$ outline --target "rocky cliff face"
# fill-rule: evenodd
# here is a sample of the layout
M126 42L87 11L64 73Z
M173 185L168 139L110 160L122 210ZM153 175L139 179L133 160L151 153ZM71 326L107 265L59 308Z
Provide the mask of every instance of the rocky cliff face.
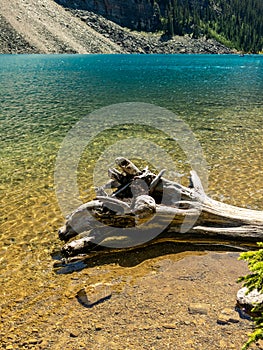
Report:
M149 0L128 0L130 1L117 0L54 0L59 4L65 7L73 9L93 11L94 13L99 14L110 20L111 20L123 27L127 27L131 29L147 31L153 31L157 29L159 25L159 10L158 6L153 5L153 2Z

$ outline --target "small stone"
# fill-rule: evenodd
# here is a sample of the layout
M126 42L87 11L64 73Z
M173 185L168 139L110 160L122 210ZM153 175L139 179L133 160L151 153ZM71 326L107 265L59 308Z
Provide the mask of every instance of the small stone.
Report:
M233 309L230 308L226 308L222 310L221 313L227 315L232 314L234 312Z
M6 350L11 350L15 348L11 345L8 345L6 348Z
M85 349L86 349L86 344L82 342L80 342L79 341L78 346L80 349L81 347Z
M220 314L217 319L217 324L224 325L228 324L228 320L229 320L227 316L222 314Z
M16 337L16 335L12 333L8 334L7 337L7 338L11 339L15 339ZM11 330L9 331L11 332Z
M75 338L79 336L79 333L75 331L71 331L73 332L70 332L70 337Z
M43 339L41 342L41 349L45 349L48 348L48 344L49 344L47 340Z
M118 348L118 344L116 342L112 341L111 342L110 341L108 345L112 348L114 349Z
M73 293L70 291L66 291L64 295L66 296L64 297L67 297L69 299L74 299L75 297L75 293Z
M263 340L258 340L256 343L256 344L259 348L259 349L263 348Z
M231 309L223 309L219 315L217 319L217 323L223 325L229 324L232 323L238 323L239 321L239 317L238 313Z
M24 301L24 298L20 297L19 299L18 297L15 301L16 303L20 303Z
M191 303L188 308L189 313L194 314L202 314L207 315L210 308L210 306L209 304L201 303Z
M37 344L38 343L38 339L34 338L30 338L28 341L29 344Z
M163 324L163 328L168 329L176 329L176 325L174 324Z
M100 324L96 324L95 327L95 331L98 331L102 330L103 326Z
M194 341L190 339L185 341L185 345L193 345Z

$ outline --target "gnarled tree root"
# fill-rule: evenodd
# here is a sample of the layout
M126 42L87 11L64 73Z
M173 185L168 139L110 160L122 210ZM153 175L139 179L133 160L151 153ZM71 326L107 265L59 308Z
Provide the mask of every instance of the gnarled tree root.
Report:
M263 239L263 211L252 210L229 205L209 198L205 193L199 177L195 171L191 171L190 186L186 187L163 177L164 169L157 175L146 169L141 170L126 158L117 158L116 163L121 170L109 169L108 174L111 181L97 190L97 195L95 199L82 205L69 215L65 224L59 231L59 238L67 243L62 249L62 253L66 256L73 256L94 249L99 245L115 248L125 248L143 244L157 238L165 232L169 237L181 235L203 236L224 237L234 240L259 241ZM107 189L113 189L112 194L107 194ZM78 235L79 239L67 242Z

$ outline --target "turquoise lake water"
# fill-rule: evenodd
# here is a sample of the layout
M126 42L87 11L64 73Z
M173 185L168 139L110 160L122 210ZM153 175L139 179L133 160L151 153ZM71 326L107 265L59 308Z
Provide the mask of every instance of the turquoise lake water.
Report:
M55 192L54 173L57 155L64 137L78 121L99 109L114 104L132 102L143 102L166 108L187 124L202 148L209 172L209 194L214 198L236 205L257 209L263 209L263 178L262 174L263 152L263 92L263 56L247 55L243 57L235 55L39 55L1 55L0 59L1 143L1 186L4 190L1 199L3 210L1 231L8 244L15 234L17 244L34 239L38 243L39 237L49 240L56 239L57 228L63 223L64 219L59 207ZM88 149L80 161L78 176L81 200L88 200L93 195L89 191L90 183L97 158L107 147L123 137L142 137L165 148L174 159L178 159L177 171L188 176L189 165L176 148L169 142L169 138L158 137L153 131L129 127L101 134ZM93 119L89 127L95 130L100 122ZM143 124L144 115L138 115L138 125ZM106 116L104 122L110 127L110 115L108 121Z

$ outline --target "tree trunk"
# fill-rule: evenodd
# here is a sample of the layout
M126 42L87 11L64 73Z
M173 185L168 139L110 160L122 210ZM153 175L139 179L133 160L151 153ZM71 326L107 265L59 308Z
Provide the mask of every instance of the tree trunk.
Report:
M59 237L66 242L80 233L80 238L67 243L62 249L64 256L73 256L90 250L100 245L112 248L126 248L143 244L161 237L182 237L186 235L191 238L212 236L216 238L223 237L237 241L261 241L263 236L263 211L250 210L233 206L219 202L208 197L205 193L199 177L195 171L191 171L190 186L186 187L164 178L164 169L157 175L152 173L148 169L140 170L130 161L124 158L117 158L116 162L122 171L115 169L109 169L110 182L97 190L97 195L95 199L81 206L68 216L66 223L59 231ZM104 190L115 189L110 195Z

